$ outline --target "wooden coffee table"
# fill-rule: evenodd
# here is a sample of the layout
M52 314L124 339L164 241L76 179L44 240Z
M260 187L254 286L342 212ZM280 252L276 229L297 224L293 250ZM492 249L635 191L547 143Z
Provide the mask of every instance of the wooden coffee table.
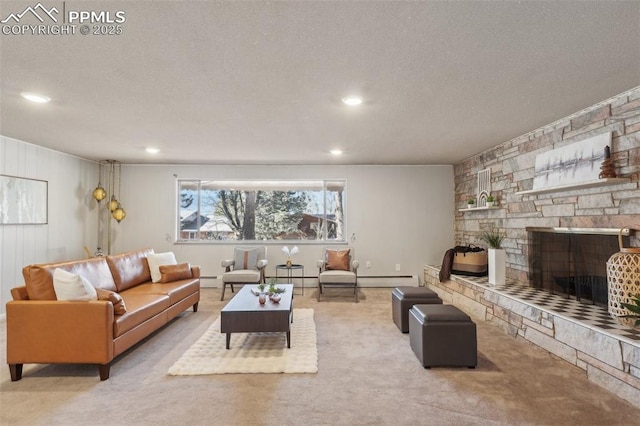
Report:
M292 312L293 306L293 284L278 284L277 287L284 288L285 292L281 294L281 299L279 303L274 303L268 299L264 305L260 305L258 296L254 295L251 290L257 290L257 285L245 284L242 288L227 304L221 311L221 332L226 334L226 348L229 349L231 333L272 332L286 332L287 348L291 348L290 333L290 325L293 320Z

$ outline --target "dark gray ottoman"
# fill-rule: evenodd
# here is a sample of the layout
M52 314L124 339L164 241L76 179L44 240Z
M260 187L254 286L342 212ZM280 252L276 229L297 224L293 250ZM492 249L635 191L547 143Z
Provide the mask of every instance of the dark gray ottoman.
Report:
M410 345L423 367L428 368L434 366L463 366L474 368L477 364L477 348L476 325L467 314L452 305L414 305L409 312Z
M409 329L408 314L410 309L416 304L442 304L443 302L435 292L425 287L415 287L403 286L395 288L392 292L392 314L394 322L403 333L408 333Z

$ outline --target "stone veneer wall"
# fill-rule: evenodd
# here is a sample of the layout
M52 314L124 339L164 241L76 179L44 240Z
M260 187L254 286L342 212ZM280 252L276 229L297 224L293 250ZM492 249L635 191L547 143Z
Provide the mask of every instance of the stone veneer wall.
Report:
M477 320L490 322L509 334L517 338L523 338L585 371L588 379L640 408L640 343L624 340L623 338L605 334L582 323L542 309L502 293L498 287L484 286L457 276L451 276L450 280L440 282L438 277L439 267L424 266L424 282L426 286L438 293L444 302L455 305Z
M528 282L527 226L546 227L585 227L618 228L623 227L640 228L640 192L638 188L638 177L640 173L640 86L620 95L497 146L455 165L455 243L463 245L469 243L485 246L478 238L479 232L486 226L493 223L507 235L503 245L507 254L507 276L521 282ZM607 131L612 131L612 155L618 176L631 178L628 183L593 188L568 190L534 195L519 195L515 192L531 189L533 184L535 158L537 154L582 140ZM487 168L491 169L491 193L498 199L499 209L461 212L466 206L466 200L477 193L477 172ZM638 239L634 237L634 245L638 244Z

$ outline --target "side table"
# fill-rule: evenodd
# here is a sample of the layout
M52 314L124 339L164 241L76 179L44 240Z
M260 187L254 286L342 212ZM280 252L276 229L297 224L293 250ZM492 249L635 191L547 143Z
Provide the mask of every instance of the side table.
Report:
M276 270L276 281L279 277L279 271L283 270L286 271L287 284L292 284L292 279L294 278L293 273L294 270L299 270L301 274L300 276L301 282L302 291L302 295L304 295L304 265L298 264L292 264L290 267L285 264L279 264L275 266Z

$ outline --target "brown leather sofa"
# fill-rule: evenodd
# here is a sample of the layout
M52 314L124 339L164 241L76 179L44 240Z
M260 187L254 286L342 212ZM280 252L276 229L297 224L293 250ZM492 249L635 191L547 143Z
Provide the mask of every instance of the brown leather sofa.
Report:
M69 262L31 265L22 268L26 286L11 289L13 300L6 304L7 344L7 357L12 381L21 380L24 363L75 363L98 364L100 380L109 379L110 364L113 359L190 307L196 312L200 298L200 270L198 266L191 266L180 280L153 284L146 256L153 252L152 248L122 254ZM53 285L53 272L57 267L84 277L97 289L113 291L122 298L126 311L119 315L114 312L114 304L109 300L75 301L57 301ZM101 294L113 294L101 290Z

